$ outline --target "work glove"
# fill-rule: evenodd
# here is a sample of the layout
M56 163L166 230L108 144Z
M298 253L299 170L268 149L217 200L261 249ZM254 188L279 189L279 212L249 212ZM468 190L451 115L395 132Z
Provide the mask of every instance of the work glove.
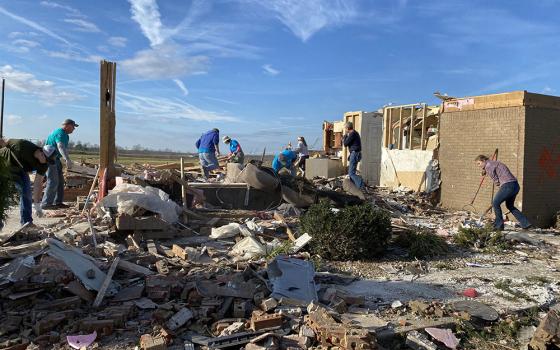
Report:
M41 207L41 203L37 202L38 203L33 203L33 211L35 216L41 218L39 217L43 217L43 212Z
M72 169L73 165L73 161L69 159L66 161L66 165L68 170Z

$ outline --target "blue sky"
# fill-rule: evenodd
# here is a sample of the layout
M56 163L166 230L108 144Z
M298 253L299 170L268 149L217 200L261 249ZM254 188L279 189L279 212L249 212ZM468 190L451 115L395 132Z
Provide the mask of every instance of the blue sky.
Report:
M65 118L74 118L80 125L71 139L98 144L99 134L99 59L117 61L117 144L129 147L138 144L149 148L194 151L194 142L202 132L214 127L240 141L246 152L260 153L265 146L268 153L276 151L299 135L304 135L310 144L320 148L322 120L339 120L344 112L354 110L374 111L388 103L437 102L431 93L438 90L454 97L517 90L560 95L560 79L560 0L523 1L301 0L109 0L87 1L51 0L0 0L0 75L7 79L5 136L41 140Z

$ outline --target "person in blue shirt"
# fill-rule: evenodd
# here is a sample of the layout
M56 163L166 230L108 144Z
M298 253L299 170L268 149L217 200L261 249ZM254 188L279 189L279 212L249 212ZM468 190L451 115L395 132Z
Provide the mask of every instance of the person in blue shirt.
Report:
M214 170L219 168L219 163L217 158L220 154L219 147L219 129L215 128L203 134L202 134L195 144L198 150L200 164L205 178L208 178L210 171Z
M280 173L284 169L288 172L293 176L295 176L296 172L294 164L297 158L297 153L289 149L285 149L285 150L275 156L272 163L272 167L275 173Z
M60 158L64 158L66 163L67 169L72 169L73 163L70 159L68 152L69 136L78 126L73 119L67 119L62 123L62 127L55 130L49 135L45 143L56 148L55 162L49 165L47 172L47 182L41 205L41 209L54 209L67 208L68 206L63 203L64 191L64 178Z
M243 164L244 160L244 153L238 141L234 139L232 139L228 136L224 136L223 138L223 142L227 145L229 146L230 154L229 152L228 159L227 157L228 162L235 163Z

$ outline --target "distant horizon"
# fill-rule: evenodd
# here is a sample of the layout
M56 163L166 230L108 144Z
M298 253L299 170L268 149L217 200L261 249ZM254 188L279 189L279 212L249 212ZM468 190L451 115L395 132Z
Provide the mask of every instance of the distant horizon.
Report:
M43 140L66 118L73 118L81 126L69 138L86 143L99 143L99 63L101 59L117 62L116 111L116 143L128 148L141 144L151 149L171 149L175 152L196 152L194 143L202 133L216 127L224 134L238 140L247 153L258 154L265 146L271 155L300 136L305 136L310 146L321 147L323 121L341 120L347 111L376 111L383 106L420 102L439 104L434 91L458 97L522 90L551 95L560 95L560 62L556 56L560 49L559 0L526 1L438 0L423 2L404 0L267 0L138 0L93 2L62 0L0 0L0 77L7 78L4 133L7 137Z

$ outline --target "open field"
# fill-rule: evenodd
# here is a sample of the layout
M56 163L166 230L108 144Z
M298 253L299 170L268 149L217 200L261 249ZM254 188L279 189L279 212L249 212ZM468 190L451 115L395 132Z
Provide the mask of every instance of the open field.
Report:
M123 165L127 166L135 163L140 164L162 165L165 164L178 162L180 160L180 156L173 156L165 154L119 154L117 158L117 163ZM77 152L71 151L70 154L71 159L84 163L95 164L99 164L99 153ZM185 163L194 163L198 164L198 158L190 154L184 154L183 157ZM255 159L261 159L261 156L253 155L245 155L245 162ZM266 155L264 158L265 165L269 165L272 163L273 155Z
M130 165L135 163L142 164L147 164L158 165L177 162L179 161L179 156L175 157L168 155L152 154L154 155L140 154L120 154L117 159L117 163L124 165ZM85 163L98 164L99 162L99 153L70 152L71 159ZM184 155L184 159L185 163L191 163L199 161L191 155Z

